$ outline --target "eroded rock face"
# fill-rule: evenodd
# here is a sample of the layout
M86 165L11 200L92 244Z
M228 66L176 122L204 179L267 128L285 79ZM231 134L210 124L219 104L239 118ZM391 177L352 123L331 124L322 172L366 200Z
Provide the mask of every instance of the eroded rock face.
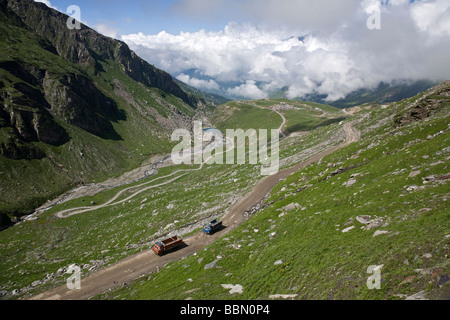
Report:
M403 113L397 116L394 120L394 126L397 127L405 125L409 123L422 120L431 116L445 106L448 106L450 103L450 88L445 87L428 96L421 100L416 102L415 106Z
M41 159L45 154L36 146L29 145L33 142L41 142L52 145L60 145L65 143L70 139L67 133L57 120L74 125L102 138L121 139L112 126L111 121L124 120L126 115L118 109L115 101L105 96L94 84L89 78L78 74L54 74L21 61L0 62L0 68L22 81L12 83L1 82L4 89L0 93L0 128L2 128L2 139L0 143L0 151L2 155L14 159Z
M0 67L7 65L5 70L13 70L15 76L21 76L30 83L18 82L13 84L5 90L0 93L0 130L1 135L0 146L0 154L12 159L40 159L45 156L44 152L36 146L31 144L33 142L41 142L52 145L59 145L68 141L68 136L66 132L55 120L50 112L51 106L45 98L45 93L36 88L40 85L41 79L38 77L44 75L40 70L30 67L23 63L12 62L0 64Z
M43 83L43 88L46 98L51 106L50 112L57 118L83 129L91 133L101 137L111 137L118 136L113 127L110 121L125 120L125 116L118 108L114 100L107 97L95 87L91 80L81 75L71 74L60 76L53 75L46 73Z

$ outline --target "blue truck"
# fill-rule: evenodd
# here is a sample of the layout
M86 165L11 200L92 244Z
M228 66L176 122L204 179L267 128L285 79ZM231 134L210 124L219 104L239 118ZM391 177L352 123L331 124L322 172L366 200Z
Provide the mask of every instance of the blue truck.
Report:
M203 231L205 233L209 235L213 234L215 232L221 228L222 226L222 221L218 221L215 219L208 224L204 226Z

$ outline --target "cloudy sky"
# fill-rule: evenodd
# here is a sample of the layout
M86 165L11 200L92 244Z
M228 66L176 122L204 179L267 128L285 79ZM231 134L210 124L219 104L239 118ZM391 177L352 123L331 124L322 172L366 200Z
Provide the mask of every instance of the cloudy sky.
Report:
M91 27L104 34L124 41L144 59L181 80L199 89L252 99L266 97L275 90L284 88L288 97L293 98L315 93L326 95L329 100L336 100L359 88L375 87L380 81L431 79L436 80L450 79L450 0L263 0L131 0L127 1L105 0L40 0L64 12L69 5L76 4L81 8L81 20Z

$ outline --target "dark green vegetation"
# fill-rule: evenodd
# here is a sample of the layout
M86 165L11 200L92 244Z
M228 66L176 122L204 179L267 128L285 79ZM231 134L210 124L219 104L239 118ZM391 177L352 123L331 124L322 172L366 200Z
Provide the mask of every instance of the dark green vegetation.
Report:
M296 299L402 299L414 295L431 299L448 299L450 295L449 277L450 269L450 212L448 206L448 193L450 145L450 83L446 82L430 92L381 108L361 112L353 118L355 125L361 132L361 140L334 153L280 182L265 203L273 203L255 215L240 227L193 256L168 265L157 273L141 279L130 285L97 297L103 299L267 299L272 295L292 295ZM369 266L382 266L380 290L368 290ZM223 284L242 285L243 293L230 294ZM206 269L205 266L214 261L215 267ZM399 124L398 119L411 120ZM418 113L418 109L431 111Z
M190 128L192 118L210 109L206 102L182 90L173 80L171 76L140 59L122 42L105 37L83 25L80 30L71 30L66 27L67 16L31 0L15 1L0 0L0 136L0 217L8 222L10 217L31 213L33 209L76 185L101 180L118 175L137 166L151 154L166 153L171 150L170 133L176 128Z

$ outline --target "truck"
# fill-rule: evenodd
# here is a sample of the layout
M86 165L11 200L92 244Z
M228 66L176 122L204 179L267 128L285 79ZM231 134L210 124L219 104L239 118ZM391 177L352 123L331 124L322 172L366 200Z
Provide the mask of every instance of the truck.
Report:
M167 239L156 243L153 248L154 253L161 256L162 255L170 250L171 250L179 246L183 243L183 240L177 236L173 236L175 237L169 238Z
M205 233L209 235L213 234L215 232L222 227L222 221L218 221L215 219L208 224L204 226L203 231Z

